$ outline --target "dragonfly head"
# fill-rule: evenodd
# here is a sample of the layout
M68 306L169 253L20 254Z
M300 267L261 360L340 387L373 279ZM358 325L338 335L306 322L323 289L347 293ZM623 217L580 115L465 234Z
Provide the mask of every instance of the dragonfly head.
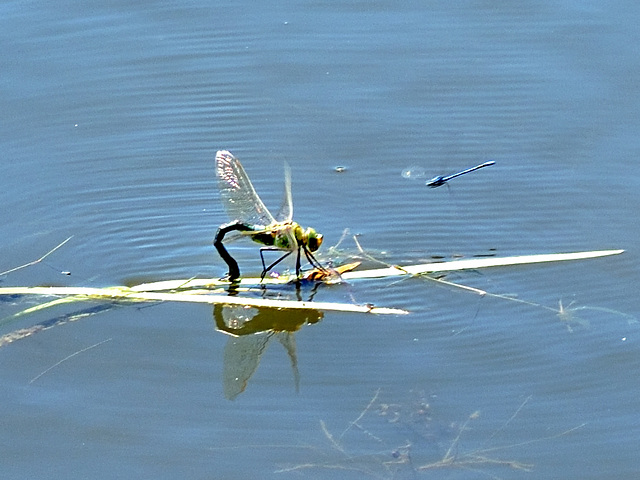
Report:
M323 241L323 235L317 232L313 228L309 227L304 231L303 236L303 241L310 251L314 252L319 249Z

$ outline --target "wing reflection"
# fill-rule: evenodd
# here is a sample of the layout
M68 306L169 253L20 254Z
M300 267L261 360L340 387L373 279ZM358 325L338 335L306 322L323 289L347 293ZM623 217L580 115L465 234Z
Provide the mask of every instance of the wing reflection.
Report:
M225 397L232 400L245 390L251 377L258 368L262 354L266 349L272 337L276 337L286 350L291 362L296 392L299 388L299 376L294 332L301 328L305 324L315 324L323 318L323 313L319 311L307 310L282 310L270 308L259 309L254 307L215 305L213 312L214 321L217 329L232 336L225 347L224 356L223 388Z

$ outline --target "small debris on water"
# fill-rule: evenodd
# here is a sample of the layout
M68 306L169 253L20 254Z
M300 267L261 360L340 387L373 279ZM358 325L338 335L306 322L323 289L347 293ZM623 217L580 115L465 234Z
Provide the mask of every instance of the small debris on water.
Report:
M426 172L422 167L416 166L412 166L403 170L401 174L402 177L408 179L414 179L426 177Z

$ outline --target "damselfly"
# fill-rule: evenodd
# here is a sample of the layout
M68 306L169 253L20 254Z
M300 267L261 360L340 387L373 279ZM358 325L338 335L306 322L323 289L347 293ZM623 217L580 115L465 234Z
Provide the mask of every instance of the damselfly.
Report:
M487 162L459 172L451 175L445 176L437 176L426 182L426 185L432 188L438 187L443 185L450 180L459 176L466 174L484 167L489 166L495 164L495 161L487 161Z

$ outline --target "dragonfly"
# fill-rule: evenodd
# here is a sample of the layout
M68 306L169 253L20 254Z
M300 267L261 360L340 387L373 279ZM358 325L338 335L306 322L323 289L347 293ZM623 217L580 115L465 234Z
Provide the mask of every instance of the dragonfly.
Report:
M292 253L296 252L296 279L301 277L301 251L313 267L323 272L328 272L313 255L321 246L324 236L311 227L305 229L293 220L293 206L291 190L291 169L285 161L285 182L283 202L276 216L272 215L259 197L239 160L227 151L217 151L216 156L216 173L218 180L218 186L223 204L232 222L221 225L218 229L213 242L218 253L228 266L229 270L225 278L233 282L241 277L237 262L228 252L223 244L224 236L233 231L236 236L244 236L261 245L260 252L263 269L260 277L262 281L269 271ZM264 251L282 251L287 252L274 262L267 266L264 257Z
M426 182L426 185L432 188L435 188L443 185L452 179L479 169L485 167L495 164L495 161L488 161L481 164L456 173L451 175L445 176L437 176Z

